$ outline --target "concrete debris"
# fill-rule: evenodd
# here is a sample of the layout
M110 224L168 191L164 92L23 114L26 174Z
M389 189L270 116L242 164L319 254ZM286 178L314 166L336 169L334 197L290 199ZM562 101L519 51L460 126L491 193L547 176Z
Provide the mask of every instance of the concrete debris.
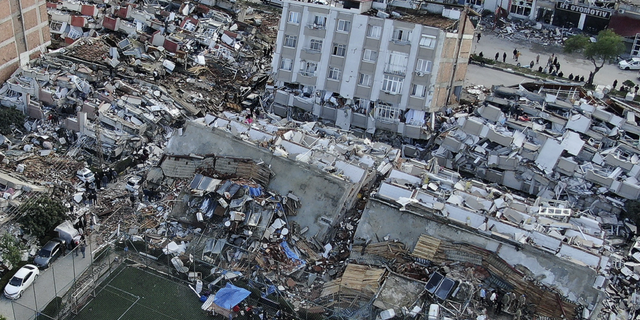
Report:
M26 244L25 259L36 254L38 240L24 232L15 221L20 205L42 195L58 199L68 208L68 222L79 235L90 235L99 245L122 248L128 259L150 259L163 264L175 275L192 282L207 282L204 293L233 282L263 293L257 303L294 316L316 314L354 319L418 317L461 319L536 318L555 319L637 317L640 248L635 221L626 214L640 196L638 106L566 83L542 82L487 88L480 86L464 89L460 104L429 116L423 111L408 113L403 121L419 128L409 137L382 130L350 132L348 123L331 127L315 119L314 106L347 107L360 114L371 101L357 101L305 86L276 88L269 81L272 45L278 32L279 16L264 5L240 5L234 1L165 3L83 2L68 0L48 3L50 28L58 48L18 69L0 89L0 104L20 110L29 118L1 137L0 198L2 228ZM499 18L496 27L503 36L559 44L569 31L540 29ZM5 269L13 268L8 261L0 261ZM230 316L238 311L225 309Z

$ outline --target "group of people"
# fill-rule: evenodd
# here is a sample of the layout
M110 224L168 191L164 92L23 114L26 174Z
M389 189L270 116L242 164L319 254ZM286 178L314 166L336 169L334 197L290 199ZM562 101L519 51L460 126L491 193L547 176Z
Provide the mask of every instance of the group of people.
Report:
M512 292L503 292L499 289L485 289L481 284L479 292L478 290L479 297L478 297L483 306L485 306L492 310L495 315L500 314L504 310L509 310L510 312L514 312L519 309L520 309L526 305L526 296L522 295L518 296Z
M639 85L631 86L625 86L624 84L620 87L619 91L624 92L629 92L632 90L634 90L634 94L637 94L640 88L640 86ZM616 89L618 83L618 79L614 80L612 87L613 90L617 90Z

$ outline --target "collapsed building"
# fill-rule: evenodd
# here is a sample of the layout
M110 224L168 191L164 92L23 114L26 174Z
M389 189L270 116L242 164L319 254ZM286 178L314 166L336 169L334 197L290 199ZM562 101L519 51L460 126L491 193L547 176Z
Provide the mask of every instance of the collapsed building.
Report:
M552 83L525 84L517 88L497 88L481 107L434 112L443 100L427 98L427 85L436 85L437 68L450 70L440 40L452 38L468 44L470 28L459 28L460 20L438 17L447 31L403 21L380 14L377 18L321 5L289 3L290 14L301 8L306 26L297 26L300 43L295 54L314 56L302 42L327 33L341 33L326 29L334 23L312 17L311 12L344 17L334 27L343 29L359 19L397 26L402 32L384 35L397 55L382 58L390 63L373 65L376 76L422 78L426 83L403 87L398 97L381 91L397 104L374 106L359 114L353 111L357 99L328 87L337 70L290 68L291 80L284 79L281 59L273 59L279 70L266 100L250 94L264 82L269 71L270 40L278 31L273 15L251 8L240 8L235 21L232 11L191 3L111 4L82 4L66 1L49 4L53 35L68 44L21 67L0 90L3 106L16 107L29 116L26 139L7 148L7 169L31 178L47 181L46 174L59 174L67 202L75 203L74 216L88 216L102 245L125 237L161 248L177 271L188 275L189 254L211 267L212 284L237 278L248 279L267 296L277 294L292 302L295 311L330 313L345 318L366 318L425 314L430 303L440 303L452 317L482 316L486 308L475 299L481 284L499 289L512 301L502 311L514 316L526 314L558 319L624 313L633 308L633 287L621 289L615 286L637 283L638 249L622 252L617 249L636 232L634 224L619 218L626 200L638 200L636 107L623 101L598 99L571 85ZM84 205L83 189L72 177L81 164L70 165L70 158L111 162L128 156L137 159L132 173L145 177L140 202L132 208L125 190L106 190L93 207ZM398 62L406 53L419 60L404 31L426 30L428 56L441 63L429 73L425 55L423 72ZM350 134L348 128L370 129L373 122L376 128L433 143L397 148ZM2 176L7 202L41 191L39 183L24 184ZM339 128L281 118L265 111L296 118L297 107ZM294 75L301 79L318 76L327 82L291 87ZM275 52L286 60L285 36L292 26L286 25ZM460 95L442 82L437 97L445 98ZM396 108L408 100L418 104L410 116ZM56 159L56 148L66 148L66 160ZM458 72L448 80L458 85ZM365 44L363 51L379 48ZM407 159L403 156L420 158L426 162Z

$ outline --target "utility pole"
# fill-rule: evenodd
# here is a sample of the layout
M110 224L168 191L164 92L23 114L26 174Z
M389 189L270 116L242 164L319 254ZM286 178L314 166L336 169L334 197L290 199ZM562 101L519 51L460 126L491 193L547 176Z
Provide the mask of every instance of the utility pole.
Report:
M447 94L445 102L445 107L449 105L450 103L451 96L455 79L456 72L460 61L460 57L461 47L464 39L469 10L469 6L465 5L463 11L461 15L462 24L461 28L459 28L458 32L458 36L457 43L455 49L455 56L449 85L447 90ZM473 36L470 40L473 41Z
M100 170L103 170L103 154L101 136L101 131L100 129L101 127L99 119L99 114L97 111L96 115L98 120L96 124L94 124L94 130L96 138L96 150L99 163L100 167Z

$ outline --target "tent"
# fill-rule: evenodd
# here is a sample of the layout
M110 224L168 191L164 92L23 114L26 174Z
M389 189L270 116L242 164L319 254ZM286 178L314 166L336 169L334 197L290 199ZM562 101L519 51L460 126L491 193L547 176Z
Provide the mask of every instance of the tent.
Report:
M236 286L228 282L225 287L221 289L214 295L210 295L207 299L202 306L202 310L213 311L222 314L226 316L231 313L232 308L237 305L250 295L250 291Z

